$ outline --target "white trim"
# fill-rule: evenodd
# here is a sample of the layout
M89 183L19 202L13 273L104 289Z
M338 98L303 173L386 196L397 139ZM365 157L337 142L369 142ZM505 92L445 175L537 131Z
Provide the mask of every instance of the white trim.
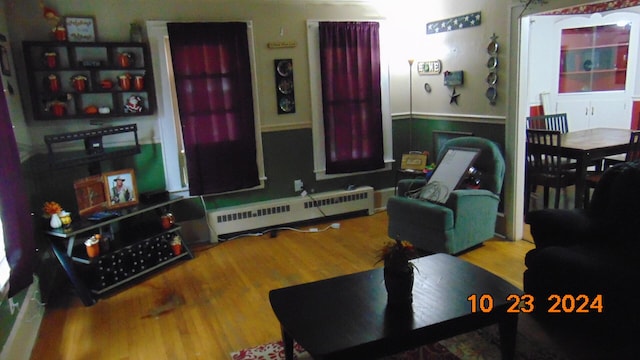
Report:
M343 174L326 174L326 163L324 143L324 130L322 110L322 95L319 45L319 20L307 20L307 32L309 63L311 98L312 130L313 136L314 171L317 180L323 180L381 171L390 171L393 160L392 135L392 122L390 109L389 72L388 56L385 52L387 41L383 22L378 20L353 20L357 21L377 21L380 25L380 46L381 68L381 87L383 139L385 168L374 171Z
M166 40L168 36L166 25L168 21L147 21L146 23L151 55L153 62L153 69L156 79L156 91L158 102L158 124L160 132L160 137L162 145L162 155L165 174L165 181L167 190L172 191L181 191L188 190L182 183L180 175L179 161L180 147L178 143L178 136L175 124L177 118L175 102L175 89L173 75L169 62L171 58L167 56Z
M37 339L40 326L45 311L44 304L40 303L39 295L39 283L38 278L34 276L34 280L27 290L23 303L15 320L13 326L0 354L0 360L18 360L22 359L26 360L30 359L31 353Z
M9 291L9 283L11 271L6 255L5 246L4 232L2 220L0 217L0 305L5 300Z
M261 129L263 133L264 132L272 132L288 130L307 129L312 127L312 122L296 122L294 123L277 124L267 125L263 125Z
M504 125L506 121L506 116L483 115L469 114L455 114L433 113L419 113L413 112L414 120L421 120L420 117L423 117L431 121L438 121L442 120L460 122L466 122L475 124ZM289 123L268 125L264 125L260 128L263 133L293 130L306 129L312 128L312 122L297 122L293 123ZM409 114L408 112L400 112L398 113L391 113L391 121L405 120Z
M504 124L506 121L506 116L487 115L477 114L462 114L440 113L418 112L413 111L413 119L418 121L422 117L432 120L466 121L477 123L500 123ZM396 113L392 114L393 119L398 121L400 116L405 117L409 117L409 112L404 112L402 113Z

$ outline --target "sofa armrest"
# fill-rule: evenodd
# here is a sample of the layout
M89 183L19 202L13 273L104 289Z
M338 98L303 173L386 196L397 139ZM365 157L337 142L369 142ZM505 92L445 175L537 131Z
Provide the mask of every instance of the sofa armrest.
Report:
M592 227L589 218L584 210L550 209L532 211L528 213L525 220L530 226L530 230L537 248L551 246L567 246L590 241Z

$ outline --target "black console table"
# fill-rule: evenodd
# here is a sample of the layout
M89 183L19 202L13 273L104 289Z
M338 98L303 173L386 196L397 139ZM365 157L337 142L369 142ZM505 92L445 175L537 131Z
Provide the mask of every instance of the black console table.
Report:
M95 304L97 297L180 259L192 259L193 255L183 240L181 244L181 252L177 255L173 253L170 244L175 237L180 235L180 226L172 226L167 229L161 228L160 215L170 211L171 205L181 200L183 197L171 195L165 199L148 203L141 203L135 206L117 210L117 216L99 221L92 221L85 219L75 219L70 228L50 229L46 232L51 240L53 251L84 304L88 306ZM95 234L101 234L103 238L99 256L92 258L88 257L84 241Z

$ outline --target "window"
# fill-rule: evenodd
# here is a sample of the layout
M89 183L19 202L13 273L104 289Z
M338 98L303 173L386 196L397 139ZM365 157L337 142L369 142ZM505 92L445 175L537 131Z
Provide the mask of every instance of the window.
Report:
M313 137L314 141L314 162L317 180L371 171L389 170L392 161L391 122L389 107L389 90L388 67L385 62L383 32L381 24L377 22L326 22L308 21L308 34L312 97ZM334 43L325 40L336 37L340 38Z
M147 23L152 58L160 60L154 62L154 71L160 79L157 89L159 101L158 113L167 187L168 191L180 191L189 186L191 194L209 194L263 188L265 179L262 150L253 47L253 35L251 22L216 23L172 23L173 30L169 31L167 22L151 21ZM224 42L205 44L201 41L217 41L231 32L235 33L238 42L242 43L242 65L238 61L238 54L229 51ZM229 97L228 88L239 89L232 91L235 96ZM241 152L244 156L241 160L235 157ZM232 30L219 30L226 25ZM240 163L252 166L237 167ZM233 180L244 179L238 184Z

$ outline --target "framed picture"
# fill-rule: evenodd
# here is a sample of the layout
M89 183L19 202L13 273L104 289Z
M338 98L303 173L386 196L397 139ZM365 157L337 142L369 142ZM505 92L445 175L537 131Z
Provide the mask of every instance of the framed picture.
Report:
M65 17L65 24L67 32L67 37L70 42L96 42L96 34L95 21L94 17L87 16L79 17L70 17Z
M408 153L402 155L401 168L403 170L415 170L420 171L424 169L427 165L427 158L428 158L427 154L419 153Z
M121 170L103 173L104 190L106 197L106 204L108 209L113 209L131 206L138 204L138 195L134 171L133 169L125 169Z
M79 214L82 217L90 215L94 213L102 211L106 208L106 201L104 189L103 179L101 175L96 175L80 179L74 182L74 188L78 206Z

